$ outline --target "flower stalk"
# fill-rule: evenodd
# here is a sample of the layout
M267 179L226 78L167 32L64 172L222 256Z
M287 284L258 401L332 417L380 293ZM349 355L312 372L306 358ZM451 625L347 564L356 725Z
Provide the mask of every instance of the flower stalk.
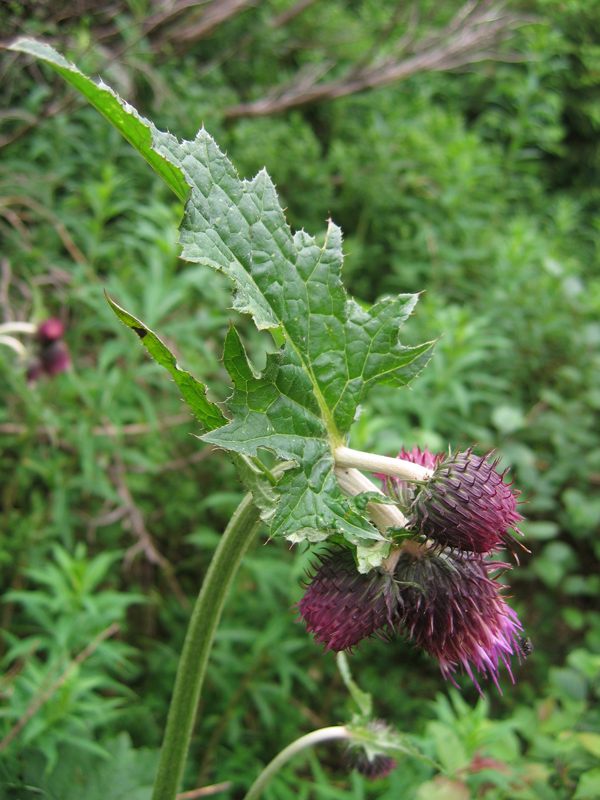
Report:
M289 745L282 751L268 764L255 781L245 796L243 800L256 800L276 773L297 754L307 748L326 741L345 739L352 739L352 734L345 726L333 726L313 731L299 738Z
M0 324L0 335L10 335L19 333L24 334L32 335L37 333L38 326L36 324L27 322L12 321L6 323Z
M420 465L407 460L368 453L351 449L344 446L336 447L334 455L337 468L354 468L374 473L381 473L405 480L416 482L427 482L432 476L434 471Z
M259 511L253 503L252 497L249 493L242 501L227 526L212 560L193 611L179 664L152 796L152 800L175 800L178 789L193 728L202 686L215 634L231 585L250 542L260 522Z

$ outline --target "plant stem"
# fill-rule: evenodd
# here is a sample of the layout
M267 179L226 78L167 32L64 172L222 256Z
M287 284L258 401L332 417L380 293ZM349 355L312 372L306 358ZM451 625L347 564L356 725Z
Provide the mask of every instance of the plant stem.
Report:
M382 491L357 469L336 466L334 470L341 491L348 496L353 497L369 492L377 493L385 497ZM385 534L388 528L404 528L407 524L407 520L398 507L393 505L371 501L367 505L367 511L370 517L381 532Z
M27 350L25 346L18 340L12 336L4 335L0 335L0 344L4 345L9 347L17 353L21 359L25 359L27 356Z
M6 323L0 324L0 335L18 333L31 334L35 334L38 326L32 323L24 322L12 321Z
M215 633L231 584L259 522L259 511L253 504L252 497L249 493L240 504L227 526L212 560L193 611L180 660L153 792L151 800L175 800L180 781L191 736L203 681Z
M256 800L271 779L293 756L307 748L322 742L338 739L348 739L353 736L348 729L343 726L334 726L313 731L301 737L289 745L270 762L261 773L245 796L243 800Z
M344 446L336 447L334 455L336 466L343 468L353 468L365 470L373 473L377 472L414 482L425 482L433 475L433 470L403 459L394 458L353 450Z
M372 714L372 698L370 694L362 691L352 678L345 651L339 651L336 656L336 663L341 676L351 696L358 707L360 712L363 717L370 717Z

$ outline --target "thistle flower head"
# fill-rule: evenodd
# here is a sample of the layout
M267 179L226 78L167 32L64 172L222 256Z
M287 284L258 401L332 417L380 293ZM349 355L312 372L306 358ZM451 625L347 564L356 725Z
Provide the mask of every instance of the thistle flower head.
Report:
M385 778L396 768L397 762L389 756L379 754L375 755L370 759L365 750L349 750L346 759L346 764L349 769L355 769L362 775L370 780L376 780Z
M385 627L393 628L397 604L396 587L391 575L377 569L365 574L358 573L351 550L339 548L324 555L306 587L306 592L297 607L308 631L314 634L315 641L325 645L325 652L330 649L336 652L353 648L364 639L376 635L386 639Z
M519 661L524 652L520 645L522 627L515 612L505 602L501 594L502 587L489 573L508 566L497 562L486 562L478 558L459 557L413 542L406 542L395 567L395 577L398 584L399 620L397 628L429 655L437 659L444 678L455 682L453 676L457 669L469 676L481 693L475 672L492 679L500 691L498 680L500 663L505 665L514 683L510 665L510 657L516 654Z
M355 769L362 775L371 780L376 780L386 777L397 765L397 761L378 749L377 745L369 743L350 741L344 755L344 761L347 769ZM368 733L378 736L393 736L395 731L383 720L375 718L368 722L366 726Z
M516 541L512 531L521 534L516 524L524 518L517 512L517 500L519 493L512 489L512 484L505 482L506 471L500 474L496 469L499 460L490 461L489 455L481 457L474 454L472 448L464 452L458 451L438 462L433 476L418 493L411 507L411 516L423 535L444 547L481 554L491 552L505 546L513 547Z

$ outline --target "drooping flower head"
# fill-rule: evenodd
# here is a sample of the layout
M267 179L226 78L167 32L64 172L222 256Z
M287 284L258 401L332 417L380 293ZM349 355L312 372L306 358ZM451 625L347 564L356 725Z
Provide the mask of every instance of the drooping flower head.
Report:
M362 775L370 780L384 779L397 765L397 761L380 749L374 744L350 740L344 755L344 761L347 769L355 769ZM366 724L368 734L373 734L377 737L383 735L389 737L394 735L393 729L384 720L373 718Z
M459 671L468 675L480 691L478 679L491 677L498 687L499 668L503 663L513 681L510 663L511 656L526 657L531 650L522 645L522 627L516 614L506 603L501 594L503 587L491 573L509 566L498 562L487 562L476 556L457 555L426 543L406 540L398 550L392 573L379 568L366 574L358 573L350 550L338 549L324 556L298 606L301 617L317 642L325 644L325 650L350 650L366 638L376 635L386 639L393 630L401 633L429 655L437 659L443 676L455 683L454 674Z
M411 516L420 532L440 545L456 550L482 554L491 552L506 546L512 549L516 542L513 531L521 535L517 525L523 518L517 510L517 499L520 493L514 490L511 483L505 483L506 471L500 474L496 469L499 460L491 461L489 456L476 456L471 448L465 452L457 451L437 463L433 477L418 491L411 507Z
M377 569L365 574L359 573L350 550L339 548L321 556L321 561L306 587L306 592L297 607L308 631L314 634L315 641L325 645L325 651L351 650L364 639L376 635L386 639L386 628L393 629L397 603L397 593L395 584L390 574Z
M476 557L457 557L449 552L406 541L394 569L399 591L399 616L398 629L429 655L437 659L444 678L455 682L453 676L457 669L468 675L480 691L476 673L485 678L491 677L500 691L498 677L500 663L505 665L514 683L510 665L511 656L516 655L519 660L525 654L520 644L522 627L514 610L507 605L501 594L502 586L490 573L508 566L497 562L488 562Z

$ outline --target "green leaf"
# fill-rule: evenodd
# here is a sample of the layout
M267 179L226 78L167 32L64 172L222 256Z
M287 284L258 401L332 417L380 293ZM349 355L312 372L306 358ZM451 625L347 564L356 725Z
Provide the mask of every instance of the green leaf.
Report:
M240 180L234 168L203 128L193 141L178 142L172 135L160 132L105 86L94 84L47 46L21 39L12 47L42 58L78 89L122 132L182 198L191 189L180 231L183 258L224 272L234 281L234 309L251 315L258 329L270 329L280 350L269 358L261 375L248 362L241 341L233 329L228 333L223 360L236 387L228 405L232 419L225 425L218 409L206 400L204 388L177 367L175 359L152 332L113 303L115 314L140 335L151 353L169 370L208 432L201 438L245 457L256 458L259 447L273 451L279 458L294 464L277 482L278 505L273 515L270 499L263 512L271 519L271 533L285 535L292 541L318 541L336 532L360 547L385 538L370 524L364 508L342 494L334 474L334 451L345 439L368 391L376 384L404 387L427 362L432 343L407 348L399 341L399 329L417 303L417 294L385 298L366 310L347 296L340 279L343 260L341 230L330 222L322 245L303 231L292 235L271 180L263 169L252 181Z
M582 774L579 780L575 794L573 796L573 800L595 800L598 796L598 788L600 785L600 768L594 768Z
M31 55L47 63L86 98L124 137L146 160L164 180L182 202L186 202L190 191L181 171L162 150L163 146L162 141L170 134L160 133L151 122L138 114L137 110L125 102L109 87L102 82L98 84L83 74L50 46L32 39L24 37L16 40L8 49Z
M152 357L170 372L179 388L184 399L205 430L210 431L223 425L227 422L220 409L216 404L210 402L206 396L206 386L197 380L189 373L179 368L176 359L163 342L148 328L139 320L124 310L106 295L108 301L115 314L124 324L136 333Z
M285 472L277 486L279 502L271 524L271 533L287 536L293 541L304 539L315 542L324 539L330 531L338 531L355 545L365 539L383 539L381 535L356 508L356 501L346 498L339 489L333 471L335 465L327 430L324 424L307 375L291 354L291 362L283 367L285 354L283 349L267 358L267 366L261 375L251 365L235 328L231 326L226 338L223 361L235 385L234 394L227 404L234 420L224 428L225 436L214 439L204 436L200 438L239 453L255 456L260 446L271 449L284 459L299 465Z
M29 798L54 797L63 800L104 800L109 797L113 800L149 800L158 759L158 752L146 749L134 749L127 734L121 733L118 738L107 743L104 757L71 745L62 745L59 749L59 756L56 767L49 775L45 759L37 752L31 751L19 766L21 774L8 781L6 796L0 791L0 798L17 797ZM19 788L18 794L11 791Z

